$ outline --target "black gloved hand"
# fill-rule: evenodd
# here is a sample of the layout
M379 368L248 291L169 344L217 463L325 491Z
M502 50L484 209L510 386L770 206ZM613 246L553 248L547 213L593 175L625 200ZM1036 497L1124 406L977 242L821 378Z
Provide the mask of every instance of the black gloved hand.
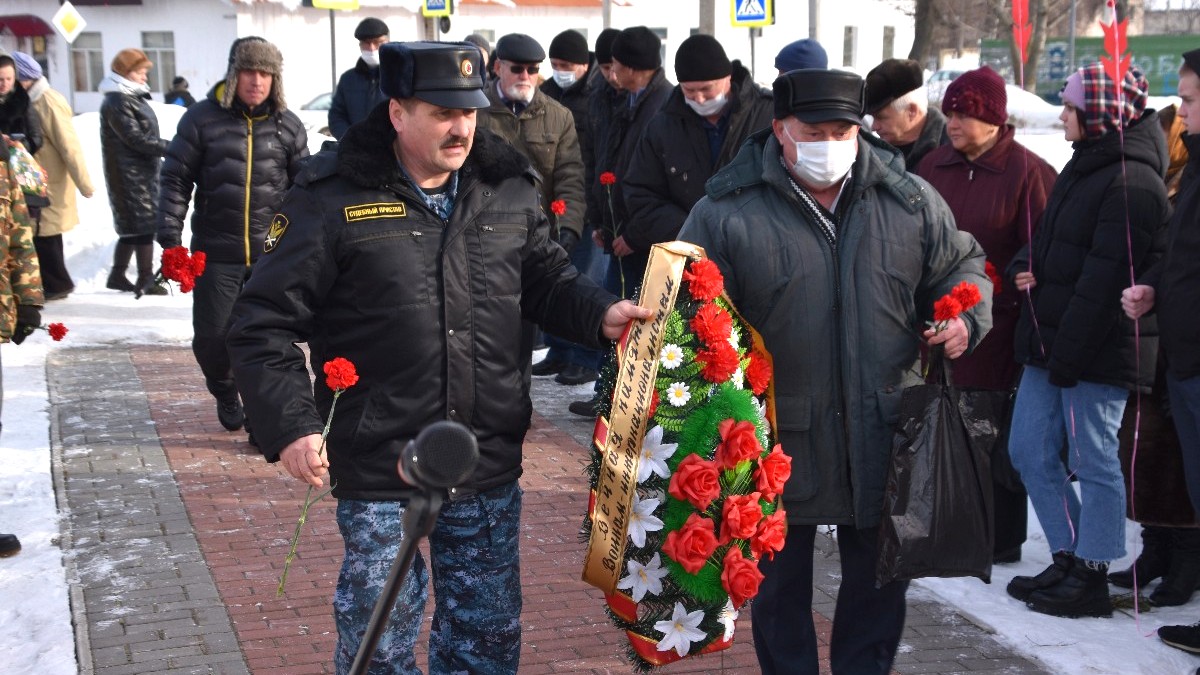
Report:
M11 341L16 344L21 344L25 338L41 325L41 318L40 311L37 307L26 305L18 305L16 313L16 323Z
M578 243L579 245L580 238L578 234L571 230L563 228L561 228L558 235L558 243L569 255Z

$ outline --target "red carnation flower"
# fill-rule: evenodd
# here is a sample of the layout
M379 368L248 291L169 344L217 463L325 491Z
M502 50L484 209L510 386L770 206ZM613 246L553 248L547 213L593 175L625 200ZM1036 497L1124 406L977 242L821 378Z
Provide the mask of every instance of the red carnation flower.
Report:
M736 372L739 365L739 358L735 349L727 341L712 345L706 350L699 351L696 355L696 361L702 364L702 376L710 382L717 384L728 381L731 376Z
M191 261L191 270L192 276L197 277L201 276L205 270L206 266L206 253L202 251L197 251L192 254Z
M733 325L732 318L729 313L714 303L709 303L702 306L690 322L690 327L705 345L712 346L722 342L727 342L731 334Z
M683 279L688 283L690 295L699 302L706 302L716 299L724 290L724 282L723 277L717 265L710 260L697 260L689 265L682 275Z
M656 412L660 402L660 395L658 391L654 389L648 413L648 418L653 418Z
M551 210L554 215L561 216L565 214L567 209L565 200L561 199L556 199L551 204Z
M346 389L356 384L359 378L354 365L351 361L341 357L337 357L325 363L324 367L327 387L332 390L337 391Z
M772 367L769 359L759 351L755 350L750 353L750 358L749 363L746 369L746 378L754 395L762 395L768 388L772 374Z
M952 295L946 295L934 303L934 320L937 322L944 322L958 317L963 308L959 300Z
M615 184L617 180L615 173L610 171L606 171L601 174L599 178L600 184L606 186Z
M55 341L61 341L66 335L69 332L67 327L61 323L50 323L47 328L47 330L51 338Z
M963 312L973 307L981 301L982 297L981 293L976 285L969 282L963 281L958 284L952 289L951 294L959 303Z

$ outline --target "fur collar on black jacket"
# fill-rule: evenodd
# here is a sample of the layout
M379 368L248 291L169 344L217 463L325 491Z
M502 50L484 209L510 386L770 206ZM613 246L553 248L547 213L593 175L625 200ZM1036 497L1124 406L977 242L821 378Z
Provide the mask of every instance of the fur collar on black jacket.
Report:
M378 105L365 120L350 127L339 143L337 151L337 173L364 188L382 188L404 182L393 151L396 132L389 119L388 101ZM483 182L496 185L505 180L524 175L532 182L536 176L526 158L500 137L488 131L476 128L472 148L461 171L469 175L477 172Z

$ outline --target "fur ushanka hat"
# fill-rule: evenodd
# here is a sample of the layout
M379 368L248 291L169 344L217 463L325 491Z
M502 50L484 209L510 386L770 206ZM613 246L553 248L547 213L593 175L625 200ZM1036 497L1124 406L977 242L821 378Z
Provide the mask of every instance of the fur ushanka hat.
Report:
M254 70L269 73L273 76L271 92L269 98L277 112L287 109L283 92L282 72L283 58L279 49L263 38L256 36L249 36L235 40L230 49L228 70L225 78L224 89L220 102L223 108L230 108L236 95L238 72L245 70Z

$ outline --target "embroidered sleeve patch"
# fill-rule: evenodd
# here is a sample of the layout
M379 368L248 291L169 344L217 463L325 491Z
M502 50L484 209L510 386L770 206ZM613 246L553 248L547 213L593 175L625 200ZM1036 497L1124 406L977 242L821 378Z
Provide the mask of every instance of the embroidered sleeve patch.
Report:
M273 218L264 239L264 252L269 253L276 247L284 234L289 224L287 217L282 214L276 214Z
M384 218L405 218L407 214L404 203L372 203L344 207L345 222L352 222Z

